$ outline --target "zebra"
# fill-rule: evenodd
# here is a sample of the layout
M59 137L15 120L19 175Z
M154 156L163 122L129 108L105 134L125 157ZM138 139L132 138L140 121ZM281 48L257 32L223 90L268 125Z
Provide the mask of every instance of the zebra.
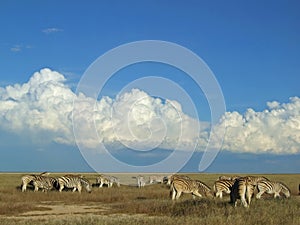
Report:
M204 193L205 196L212 196L211 191L211 190L207 185L202 182L198 180L186 179L183 177L173 177L173 180L171 186L171 190L172 200L180 199L179 198L182 193L190 193L194 196L192 197L195 198L195 196L202 197L201 193Z
M38 191L39 189L39 188L43 190L43 192L46 191L50 190L54 188L56 188L58 183L56 178L52 177L45 176L41 176L37 175L33 180L34 192Z
M224 191L226 194L230 194L231 190L232 187L235 182L235 180L219 180L215 181L213 188L214 189L215 197L220 197L222 200L223 194Z
M111 180L107 177L103 175L101 175L96 178L96 183L99 184L99 188L103 187L104 184L108 186L109 188L112 187L113 184Z
M166 177L164 176L153 176L155 175L149 177L149 182L150 184L157 183L163 183Z
M66 175L58 178L59 190L61 193L64 188L65 187L69 188L73 188L73 192L77 191L75 190L77 189L80 194L83 186L86 190L86 191L90 193L91 191L91 186L89 181L81 176L73 175Z
M260 199L262 194L266 192L266 193L270 194L274 194L274 198L279 197L280 197L280 192L281 192L286 196L284 197L289 198L291 193L290 190L284 183L280 182L276 182L263 180L263 181L258 182L257 187L259 192L256 194L256 198L259 199Z
M237 204L237 200L238 198L240 199L243 206L245 207L249 207L251 202L251 199L253 195L255 187L255 181L252 180L251 177L247 176L249 177L243 177L235 180L230 193L231 204L232 202L236 208Z
M139 175L136 177L136 179L138 188L140 188L144 187L146 183L145 184L145 180L143 176Z
M109 176L110 181L111 179L112 184L116 184L119 188L120 186L120 181L117 177L113 176Z
M25 192L27 188L28 183L29 184L32 184L34 179L37 177L35 176L48 176L49 174L48 172L44 172L38 175L32 174L30 174L22 176L21 180L22 182L21 187L22 185L22 192Z

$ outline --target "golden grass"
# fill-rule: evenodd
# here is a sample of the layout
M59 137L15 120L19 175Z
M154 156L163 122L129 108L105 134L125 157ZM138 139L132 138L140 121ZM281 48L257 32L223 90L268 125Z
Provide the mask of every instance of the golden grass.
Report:
M101 224L153 224L157 223L170 224L244 224L291 224L300 225L300 199L298 195L298 187L300 180L300 174L263 174L271 180L281 181L288 185L292 192L292 199L274 199L266 194L262 200L253 199L250 208L246 209L241 206L234 208L229 202L229 197L225 196L223 200L217 199L205 199L205 198L193 200L191 195L184 195L175 203L170 200L169 189L166 185L162 184L149 185L144 188L140 189L133 186L122 185L121 187L103 188L93 187L93 191L90 194L84 191L80 194L69 191L64 191L60 193L56 191L51 191L46 193L40 192L34 192L30 189L22 194L20 187L22 174L0 174L0 224L50 224L88 224L92 225ZM94 213L83 214L61 213L64 216L58 217L49 217L51 214L51 205L83 205L88 208L90 205L100 209ZM192 178L201 180L211 187L220 174L199 174L187 174ZM40 217L31 216L29 219L23 216L25 212L29 212L34 215L34 211L46 211L48 216ZM94 184L96 174L84 174ZM62 174L52 174L52 176L59 176Z

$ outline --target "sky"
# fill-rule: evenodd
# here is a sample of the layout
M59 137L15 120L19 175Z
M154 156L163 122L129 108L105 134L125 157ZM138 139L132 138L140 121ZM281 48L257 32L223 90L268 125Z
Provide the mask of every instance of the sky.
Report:
M147 166L160 162L165 165L152 170L163 172L170 164L184 164L186 157L191 156L184 167L184 171L198 172L198 166L207 146L220 151L216 158L204 172L300 173L300 97L299 89L300 77L300 26L299 1L120 1L32 1L2 0L0 4L0 141L0 171L119 171L143 171L139 166ZM201 58L213 73L221 89L226 108L216 123L212 124L212 109L206 93L186 72L172 66L156 62L137 63L121 69L110 77L96 98L80 91L79 87L83 78L99 57L121 45L144 40L156 40L174 43L188 49ZM119 164L111 164L108 154L113 156ZM170 160L165 160L175 152L179 152ZM131 164L130 169L122 164Z

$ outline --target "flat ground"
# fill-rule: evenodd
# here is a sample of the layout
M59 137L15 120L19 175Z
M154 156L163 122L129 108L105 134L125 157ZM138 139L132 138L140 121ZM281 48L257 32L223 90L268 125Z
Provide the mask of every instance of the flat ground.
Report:
M92 193L88 193L84 190L80 193L74 193L70 191L64 191L60 193L54 190L47 192L35 192L29 187L27 191L22 193L20 188L22 173L2 173L0 176L0 224L92 224L152 224L156 223L173 224L244 224L300 224L300 199L298 193L298 186L300 182L300 174L262 174L270 180L282 181L291 189L292 195L290 199L281 198L279 199L274 199L269 195L263 195L263 199L259 200L253 199L249 209L245 209L239 205L236 209L229 202L229 196L226 196L222 199L216 199L198 198L194 200L191 195L185 194L175 203L170 200L169 189L165 184L149 184L140 189L136 187L136 181L134 178L138 174L112 174L120 179L121 183L121 187L114 186L110 188L105 187L99 188L94 184L97 174L82 174L93 184ZM231 175L229 174L204 174L197 173L193 174L184 174L204 182L209 186L212 187L215 180L221 175ZM50 174L50 176L58 177L64 174ZM147 181L151 174L143 174Z

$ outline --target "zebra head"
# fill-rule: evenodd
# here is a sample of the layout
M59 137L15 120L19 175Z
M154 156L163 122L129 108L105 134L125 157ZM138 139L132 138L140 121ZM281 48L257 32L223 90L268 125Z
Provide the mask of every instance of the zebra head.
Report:
M282 187L282 190L281 190L283 194L284 194L286 198L289 198L290 196L290 191L288 187L284 184L280 182L280 186Z
M88 193L91 193L92 189L91 188L90 182L86 179L84 178L80 178L81 185L85 188Z

